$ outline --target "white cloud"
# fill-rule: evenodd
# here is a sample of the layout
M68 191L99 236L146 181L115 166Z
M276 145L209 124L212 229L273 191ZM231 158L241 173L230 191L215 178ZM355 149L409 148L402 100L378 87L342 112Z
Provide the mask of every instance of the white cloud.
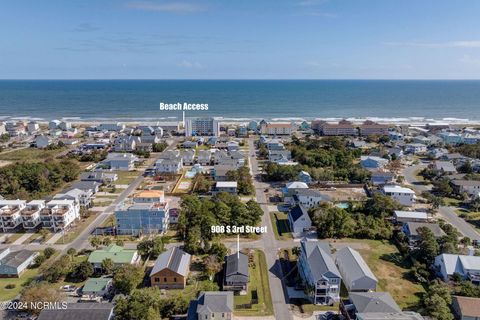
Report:
M437 48L480 48L480 40L463 40L461 41L435 42L384 42L383 44L391 46L416 47Z
M313 11L315 12L306 12L305 15L318 17L331 18L337 18L338 16L338 15L333 13L323 12Z
M480 68L480 58L475 58L467 54L464 54L459 60L459 62L466 65L470 67Z
M167 12L180 13L191 13L205 11L206 9L205 7L190 3L182 2L160 2L144 1L142 2L131 2L126 5L128 8L133 9L147 11Z
M204 68L203 65L198 62L193 62L185 60L182 61L182 62L178 64L179 67L191 69L202 69Z
M298 3L299 6L314 6L322 4L328 1L329 0L303 0Z

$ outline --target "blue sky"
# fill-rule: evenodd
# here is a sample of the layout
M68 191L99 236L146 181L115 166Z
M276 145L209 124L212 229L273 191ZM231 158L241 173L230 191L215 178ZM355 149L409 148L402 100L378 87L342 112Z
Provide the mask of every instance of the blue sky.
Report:
M480 79L480 1L472 0L452 1L440 0L211 0L153 0L149 1L123 0L56 0L5 0L0 3L0 78L7 79L185 79L453 79Z

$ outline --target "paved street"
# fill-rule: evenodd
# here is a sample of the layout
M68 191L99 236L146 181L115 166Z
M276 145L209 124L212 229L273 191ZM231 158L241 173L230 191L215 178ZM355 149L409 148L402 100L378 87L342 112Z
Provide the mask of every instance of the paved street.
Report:
M455 207L447 206L441 206L438 211L438 213L443 219L451 224L458 229L461 234L470 238L474 240L480 241L480 233L476 231L474 227L458 216L455 211L456 209ZM416 178L415 173L420 170L427 166L424 164L419 164L417 165L411 166L404 169L403 172L406 182L411 185L414 190L418 193L426 190L430 190L432 186L425 186Z
M260 173L256 157L251 157L250 155L254 152L255 148L253 139L248 139L250 153L249 158L253 177L257 202L260 204L264 212L262 219L262 225L268 226L268 232L262 235L261 240L254 242L255 246L263 250L266 256L267 263L269 270L269 281L274 310L275 319L286 320L292 318L287 302L282 281L282 271L278 260L277 259L277 252L283 246L283 241L279 242L274 238L273 227L269 216L269 212L267 204L267 200L264 192L265 188L269 187L268 184L261 182L259 175ZM251 243L247 243L247 247L253 247ZM294 246L294 242L290 241L290 246Z

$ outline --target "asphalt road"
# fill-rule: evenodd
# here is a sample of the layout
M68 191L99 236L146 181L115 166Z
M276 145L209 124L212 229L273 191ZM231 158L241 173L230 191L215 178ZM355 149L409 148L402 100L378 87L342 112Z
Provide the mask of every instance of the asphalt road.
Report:
M480 241L480 233L475 230L476 229L463 219L458 216L455 211L457 208L450 206L441 206L438 210L438 214L446 221L455 227L461 234L470 238L470 239ZM431 186L421 184L421 182L416 178L415 173L420 170L427 166L424 164L419 164L404 168L403 172L406 182L408 182L417 193L421 193L422 191L431 190Z
M264 191L269 185L260 181L259 176L260 173L256 157L251 157L250 155L254 152L255 148L253 139L248 139L250 154L249 156L251 169L254 180L256 199L264 212L262 219L262 226L268 226L268 232L263 234L261 239L253 243L246 243L246 247L256 247L262 249L265 253L269 274L269 282L274 311L275 319L282 320L288 320L292 319L287 300L282 278L283 276L279 260L277 254L278 250L287 243L277 241L275 238L267 204L267 200ZM290 247L294 245L293 240L287 244Z

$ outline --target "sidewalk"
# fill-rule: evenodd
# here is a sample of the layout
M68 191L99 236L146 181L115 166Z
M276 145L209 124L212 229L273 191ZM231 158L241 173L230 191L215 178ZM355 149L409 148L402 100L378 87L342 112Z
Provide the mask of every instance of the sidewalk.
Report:
M56 233L50 238L50 239L45 242L45 244L54 244L62 237L62 233L60 232Z
M17 245L21 244L25 241L32 236L33 233L29 232L26 232L26 233L12 243L13 245Z

